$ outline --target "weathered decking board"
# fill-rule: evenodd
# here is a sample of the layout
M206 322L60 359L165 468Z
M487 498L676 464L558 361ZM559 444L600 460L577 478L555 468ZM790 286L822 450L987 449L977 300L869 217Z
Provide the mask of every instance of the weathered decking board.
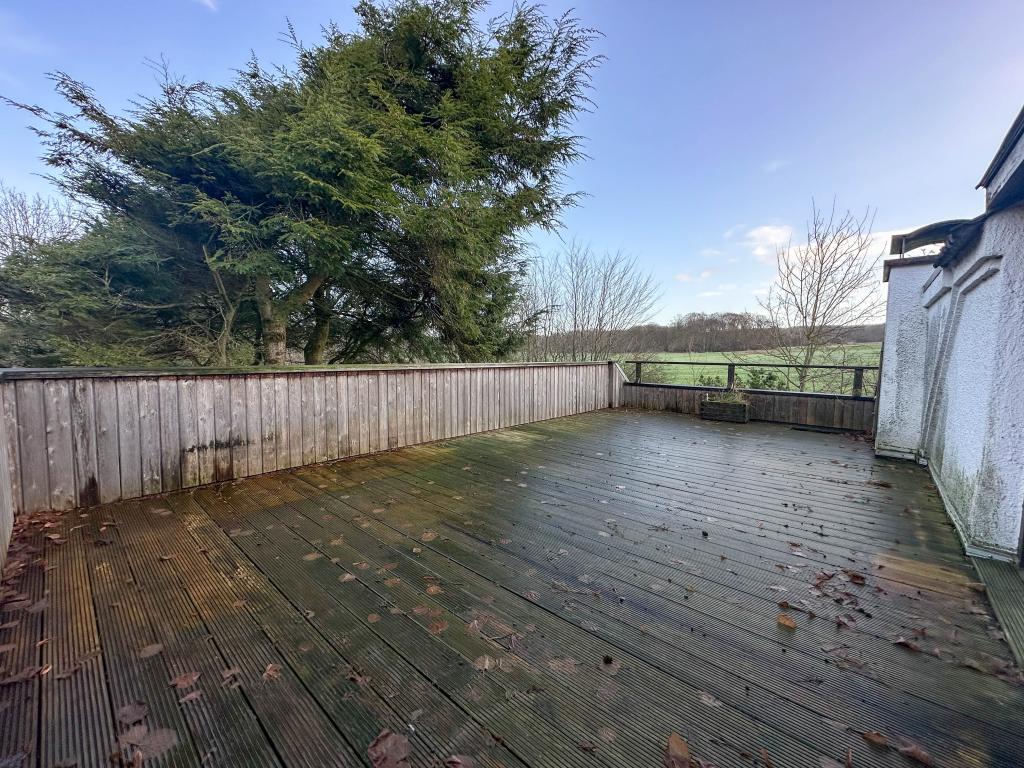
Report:
M858 396L755 390L739 390L745 394L750 405L751 420L860 432L874 432L874 398ZM698 415L700 401L709 394L722 393L722 388L639 383L625 383L622 388L622 402L623 406Z
M173 729L179 744L159 759L161 765L367 765L366 747L386 727L410 737L413 766L437 767L452 755L469 755L483 767L661 765L665 739L675 730L688 739L695 756L719 766L764 766L763 748L776 766L843 765L848 748L856 767L909 768L914 764L896 750L873 748L860 734L878 730L894 743L917 742L939 766L1017 766L1024 751L1024 689L1009 681L1008 648L995 634L993 617L921 467L874 457L869 445L846 436L814 434L763 424L725 426L667 413L602 411L104 506L29 524L14 546L39 548L10 587L51 601L36 613L9 609L0 643L13 643L5 675L44 658L54 671L0 687L0 759L24 751L27 765L89 764L126 729L110 719L125 702L146 701L148 726ZM502 415L482 402L464 416L481 431ZM193 688L170 689L168 679L187 671L203 673ZM324 409L324 452L343 431ZM796 619L795 631L775 623L780 610ZM821 571L834 574L815 596L813 583ZM412 418L401 441L422 439ZM893 644L901 636L921 646L921 653ZM464 384L486 391L488 373ZM156 642L163 647L141 659L139 650Z
M983 558L972 558L987 589L987 593L1018 664L1024 664L1024 571L1015 564Z

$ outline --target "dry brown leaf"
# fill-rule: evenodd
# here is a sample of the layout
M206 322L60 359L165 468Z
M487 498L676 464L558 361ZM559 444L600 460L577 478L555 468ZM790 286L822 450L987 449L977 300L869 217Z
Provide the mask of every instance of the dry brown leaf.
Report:
M315 552L310 552L304 555L302 559L305 561L310 562L320 559L323 555L321 553L313 551Z
M343 583L353 581L357 578L352 574L347 572L342 574L338 577L339 581Z
M408 739L385 728L368 747L367 753L373 768L406 768L409 764L408 760L410 751Z
M677 733L673 733L669 736L668 740L664 763L666 768L690 768L690 752L688 742Z
M189 688L196 684L201 675L201 672L184 672L171 679L169 684L173 687L180 689L184 689Z
M118 738L118 743L123 747L127 747L140 744L145 738L148 733L148 727L144 724L138 723L122 734Z
M873 745L881 747L887 747L889 742L887 737L882 733L875 731L866 731L861 734L864 739Z
M602 659L601 671L610 676L616 675L621 670L621 661L610 656L606 656Z
M173 730L168 728L162 728L149 732L141 741L136 744L139 751L146 760L156 759L177 745L178 741L177 733Z
M434 584L430 584L426 589L426 593L429 595L436 595L441 594L444 592L443 588Z
M909 650L916 653L922 650L918 644L902 636L893 641L895 645L907 648Z
M202 691L199 689L195 689L197 690L192 691L179 699L179 703L186 703L191 702L197 700L202 697Z
M151 657L161 653L163 649L162 644L156 643L143 647L139 652L139 657L143 659Z
M141 702L136 702L122 706L118 709L116 715L119 722L126 725L130 725L142 721L148 714L149 710L147 705Z
M782 627L792 630L795 630L797 626L792 617L784 613L779 613L777 617L777 624Z
M898 748L900 754L922 765L929 766L933 765L932 759L928 753L923 750L920 746L911 742L909 742Z
M424 530L421 535L420 540L425 543L432 541L436 539L438 535L436 531L430 530Z
M760 756L765 768L774 768L774 764L766 748L762 747L760 750Z
M447 758L446 758L443 764L445 768L476 768L477 762L471 757L463 755L453 755Z
M367 616L367 622L371 624L377 623L381 620L381 616L376 613L372 613Z
M481 655L474 660L473 665L476 670L481 671L488 671L496 666L495 660L491 657L487 655Z
M428 628L428 631L432 634L436 635L441 633L445 631L449 626L448 622L442 619L431 623Z
M268 663L264 671L262 677L264 681L278 680L281 677L282 669L281 665L274 663Z

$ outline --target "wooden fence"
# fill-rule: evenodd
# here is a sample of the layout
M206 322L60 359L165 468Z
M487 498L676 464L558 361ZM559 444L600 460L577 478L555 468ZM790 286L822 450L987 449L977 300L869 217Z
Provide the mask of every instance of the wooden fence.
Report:
M574 363L311 369L272 372L195 370L163 372L94 370L9 370L0 372L0 440L0 515L5 550L13 514L50 509L63 510L169 491L609 407L617 404L621 372L609 363Z
M854 432L874 432L874 398L862 396L742 389L750 404L750 418L754 420L846 430ZM622 388L621 404L628 407L679 412L689 414L698 414L700 400L710 393L721 393L723 388L627 383Z

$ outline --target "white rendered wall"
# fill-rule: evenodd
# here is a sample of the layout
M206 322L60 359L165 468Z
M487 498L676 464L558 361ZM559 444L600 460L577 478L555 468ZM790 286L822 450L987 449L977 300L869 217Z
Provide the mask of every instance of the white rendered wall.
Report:
M879 404L879 422L876 449L881 454L914 457L927 462L950 515L970 552L1013 558L1018 551L1024 494L1024 205L990 215L978 240L956 265L933 276L915 267L892 267L889 278L889 300Z
M922 423L926 394L926 345L921 342L927 335L927 312L921 302L921 287L935 268L930 264L912 264L904 266L896 262L889 273L883 359L880 374L875 448L879 454L914 459L918 458L922 443Z

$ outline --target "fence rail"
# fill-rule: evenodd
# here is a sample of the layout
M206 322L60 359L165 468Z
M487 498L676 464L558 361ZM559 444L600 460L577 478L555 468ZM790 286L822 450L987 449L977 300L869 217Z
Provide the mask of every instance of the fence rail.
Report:
M686 366L726 368L726 379L723 386L730 389L738 386L736 372L738 368L770 369L810 371L817 370L839 372L852 372L852 383L849 393L842 391L827 391L826 394L851 394L856 397L863 396L865 391L865 372L874 372L877 376L878 366L862 365L835 365L821 364L807 365L776 363L751 363L739 361L729 362L634 360L626 360L624 365L633 367L632 383L644 383L642 373L643 366ZM788 392L792 389L757 388L761 391L773 391ZM845 389L842 375L840 374L840 389Z

